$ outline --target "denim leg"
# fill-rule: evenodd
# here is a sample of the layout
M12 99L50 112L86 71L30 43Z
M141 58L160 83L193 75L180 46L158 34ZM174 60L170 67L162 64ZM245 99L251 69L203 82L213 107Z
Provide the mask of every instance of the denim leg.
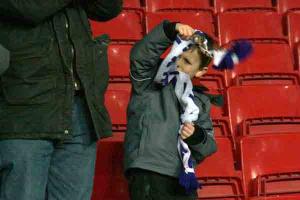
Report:
M51 155L53 151L53 146L52 142L44 140L31 140L16 139L12 140L1 140L0 143L0 200L44 200L45 196L48 174L48 170L50 165Z
M65 141L61 146L57 146L52 157L49 174L47 190L48 196L48 200L90 200L93 187L93 181L95 165L96 151L96 139L95 139L92 125L85 101L79 97L75 97L73 112L73 138Z

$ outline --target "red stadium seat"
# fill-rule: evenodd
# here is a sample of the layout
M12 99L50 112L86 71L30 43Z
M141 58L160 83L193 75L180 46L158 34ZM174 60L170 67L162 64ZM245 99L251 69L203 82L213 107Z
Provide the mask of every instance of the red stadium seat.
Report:
M111 44L108 49L108 58L110 70L110 80L111 82L122 81L129 81L129 76L130 58L129 60L130 52L132 45L130 44L120 44L116 43L118 44Z
M175 0L146 0L146 7L147 11L151 12L160 11L164 11L178 9L210 9L212 8L210 2L210 0L179 0L181 1Z
M204 187L200 190L198 192L200 199L205 199L209 198L216 199L243 199L244 193L243 191L240 172L235 170L234 165L234 159L233 146L228 138L216 138L218 149L216 153L211 156L207 158L198 166L196 170L196 175Z
M134 9L136 10L125 10L117 17L109 21L105 22L101 22L91 21L92 31L93 31L93 35L96 36L106 33L110 36L112 40L129 41L133 41L140 40L143 36L144 32L143 23L143 12L140 10Z
M226 44L233 40L242 39L253 39L251 40L257 39L262 40L260 39L268 40L272 39L273 40L280 40L287 41L287 37L283 35L282 20L282 16L274 12L258 12L256 11L248 12L231 12L221 13L218 15L219 25L219 37L221 41L221 44Z
M244 62L243 62L236 66L234 70L228 72L227 74L230 81L230 85L246 85L269 84L299 84L299 77L297 73L295 73L294 69L292 52L288 44L278 41L268 43L258 42L253 43L254 50L252 56Z
M242 9L256 9L271 10L276 11L276 6L275 8L271 0L229 0L214 0L215 2L216 11L219 12L232 11Z
M154 28L157 24L161 23L164 19L167 19L174 22L179 22L188 24L194 28L198 29L211 35L211 36L215 36L214 23L212 12L208 11L179 11L177 12L167 12L147 13L146 16L146 28L147 32Z
M123 174L123 149L124 133L114 133L112 138L103 139L98 143L97 156L95 170L94 183L94 187L93 194L91 199L94 200L129 200L128 185L126 180Z
M124 0L123 3L123 7L126 8L140 8L141 6L140 0Z
M240 174L235 170L234 165L234 160L233 145L229 139L227 138L216 137L216 141L218 149L216 153L207 158L198 166L196 171L197 177L220 177L225 176L230 177L235 176L239 176ZM219 167L222 166L222 168Z
M300 158L297 150L300 143L300 133L291 133L279 134L275 134L247 137L242 138L240 143L242 168L244 183L246 190L250 196L261 196L284 195L296 193L300 194Z
M278 4L278 10L283 13L288 11L291 10L295 10L300 9L300 0L277 0Z
M231 129L234 135L257 135L271 133L276 129L277 132L300 132L300 86L268 85L261 85L259 86L247 86L229 87L228 92L229 115L231 122Z
M113 126L113 130L120 131L125 131L127 122L126 117L126 112L128 103L130 98L131 86L129 83L112 83L110 84L109 84L108 88L105 94L105 105L108 110L109 113L112 121Z

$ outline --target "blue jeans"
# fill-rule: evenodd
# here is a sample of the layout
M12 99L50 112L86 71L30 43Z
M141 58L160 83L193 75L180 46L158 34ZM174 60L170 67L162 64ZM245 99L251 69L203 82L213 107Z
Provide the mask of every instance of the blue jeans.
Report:
M46 140L35 140L13 139L0 141L0 200L90 200L92 192L96 153L96 140L93 133L92 125L85 102L82 97L75 97L73 111L73 136L71 140L66 140L62 143L58 143L54 141Z

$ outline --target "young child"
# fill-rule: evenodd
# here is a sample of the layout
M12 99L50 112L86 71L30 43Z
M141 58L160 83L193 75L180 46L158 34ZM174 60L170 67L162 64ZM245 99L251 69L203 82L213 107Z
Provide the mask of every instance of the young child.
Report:
M207 72L209 63L213 60L213 68L217 70L232 69L239 63L251 55L253 49L250 42L244 40L234 41L229 49L222 49L206 34L187 25L164 21L156 27L143 39L133 46L130 57L131 64L130 73L133 90L127 113L128 123L125 141L125 173L129 180L130 195L132 200L181 200L196 199L199 185L196 178L194 168L204 159L215 152L217 148L214 138L212 123L210 117L210 103L217 105L222 103L221 99L205 93L202 87L193 87L191 79L195 77L200 78ZM173 47L167 57L163 61L159 58L172 43Z
M127 113L128 119L127 131L125 141L125 172L129 180L129 187L131 200L142 200L146 199L159 200L181 200L197 199L196 189L188 194L185 189L179 182L179 176L182 172L183 165L182 158L178 150L178 133L180 129L179 137L187 144L191 154L192 163L194 167L206 157L214 153L217 149L213 133L212 123L210 117L210 102L208 97L200 92L193 92L193 101L198 108L197 117L196 121L183 123L181 122L182 107L175 92L176 79L163 85L154 80L161 64L161 56L168 47L173 44L177 34L179 33L182 39L190 40L195 31L192 27L178 23L171 23L168 21L164 21L157 26L146 36L142 40L135 44L131 52L130 59L131 64L130 73L132 84L132 94ZM191 78L195 77L199 78L207 72L211 58L207 55L196 45L192 45L177 57L176 63L177 71L185 73ZM212 48L213 42L207 35L208 47Z

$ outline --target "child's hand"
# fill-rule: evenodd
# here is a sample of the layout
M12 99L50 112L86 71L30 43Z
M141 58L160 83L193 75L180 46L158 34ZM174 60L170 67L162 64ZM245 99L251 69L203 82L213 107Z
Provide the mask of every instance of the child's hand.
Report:
M175 28L176 30L179 34L181 38L185 40L189 40L192 36L195 31L191 26L179 23L177 23Z
M194 124L190 123L185 123L182 128L181 131L180 137L184 140L185 139L193 135L195 130Z

